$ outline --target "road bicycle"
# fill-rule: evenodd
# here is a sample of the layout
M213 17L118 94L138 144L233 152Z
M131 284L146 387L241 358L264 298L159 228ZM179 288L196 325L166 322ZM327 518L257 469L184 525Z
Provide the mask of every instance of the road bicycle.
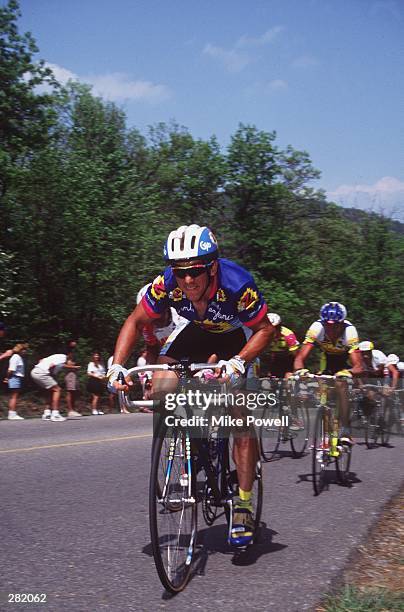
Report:
M312 454L312 481L315 496L319 495L325 487L327 480L326 474L328 469L335 465L337 479L341 485L349 485L349 473L351 461L352 449L350 444L341 442L339 438L339 420L337 416L335 393L332 400L330 396L330 390L335 388L336 376L307 374L304 377L319 382L316 388L311 385L308 390L313 400L316 412L313 431Z
M120 399L126 407L147 406L160 412L154 417L158 422L154 429L149 489L149 515L151 542L156 569L162 584L170 593L178 593L184 589L190 577L197 539L197 524L198 506L202 507L202 514L207 525L211 525L224 514L228 527L228 542L232 531L233 500L238 492L237 472L231 458L232 441L229 427L221 424L219 411L215 409L216 420L210 414L200 415L188 404L184 405L178 414L169 414L162 408L161 403L154 400L133 402L121 390ZM191 376L201 370L213 368L215 364L190 364L185 361L175 364L165 364L131 368L126 375L132 377L145 370L158 371L173 371L179 376L179 393L186 393ZM261 462L257 461L252 495L255 524L255 534L257 534L262 510L263 489ZM193 416L200 417L196 425L190 425ZM222 414L227 408L220 406Z
M287 380L275 377L260 379L262 388L273 393L275 401L272 405L266 405L262 418L268 422L262 425L259 431L260 450L262 459L267 462L273 460L277 454L281 443L290 443L292 453L295 458L303 456L309 440L309 416L307 398L297 390L297 381L291 379Z
M389 397L386 394L382 382L379 384L365 384L360 387L362 397L362 401L367 401L367 408L365 411L365 441L366 445L369 449L377 446L379 439L381 445L388 445L393 423L393 415L392 404ZM372 397L368 396L372 393Z

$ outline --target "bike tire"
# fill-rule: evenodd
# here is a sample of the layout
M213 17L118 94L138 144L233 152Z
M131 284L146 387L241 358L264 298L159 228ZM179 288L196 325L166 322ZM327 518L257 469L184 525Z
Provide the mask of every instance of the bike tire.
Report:
M259 449L262 460L269 463L274 458L278 451L281 441L282 431L280 427L274 425L268 426L262 425L259 430ZM275 405L276 406L267 406L263 414L263 419L277 419L281 417L279 406Z
M377 443L378 435L378 431L379 427L378 426L377 407L373 407L373 408L367 418L365 430L365 442L368 449L374 448Z
M329 461L327 451L320 447L325 446L325 429L324 427L325 411L324 407L320 407L317 412L315 419L313 435L312 458L312 479L314 494L318 497L324 488L326 480L326 468Z
M163 423L154 441L149 490L149 512L151 543L157 573L164 588L171 593L178 593L184 589L190 577L197 532L197 505L194 466L190 451L190 443L187 430L182 428L169 428Z
M340 447L340 454L336 460L336 467L337 477L340 484L345 486L349 484L349 477L351 461L352 453L352 447L347 444L341 444Z
M380 429L381 445L387 446L389 443L390 437L393 421L393 415L391 403L389 398L383 398L380 421Z
M301 422L303 428L300 432L289 431L292 436L290 439L292 453L295 458L299 458L302 457L307 447L310 433L310 429L309 412L305 401L298 401L297 408L294 409L294 416L298 422Z

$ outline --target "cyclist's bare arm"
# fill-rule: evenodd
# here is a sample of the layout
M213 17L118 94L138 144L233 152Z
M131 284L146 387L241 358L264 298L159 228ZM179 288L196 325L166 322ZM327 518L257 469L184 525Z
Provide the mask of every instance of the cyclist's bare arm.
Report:
M243 348L239 351L239 356L247 362L251 362L259 355L263 352L271 338L275 330L275 329L271 324L266 316L262 320L249 328L252 330L253 334Z
M306 368L305 367L305 361L311 351L314 347L314 345L312 344L304 344L298 352L294 361L294 370L298 370Z
M353 375L359 375L363 374L364 370L363 363L360 351L356 351L351 352L349 356L352 366L350 370Z
M117 364L124 365L132 352L144 325L149 324L154 321L146 312L141 302L128 317L122 327L117 340L114 353L113 364Z

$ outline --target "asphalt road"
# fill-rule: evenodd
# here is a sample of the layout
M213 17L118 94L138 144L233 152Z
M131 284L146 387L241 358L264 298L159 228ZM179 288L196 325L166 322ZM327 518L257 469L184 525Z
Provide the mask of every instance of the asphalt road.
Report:
M200 537L194 576L183 593L173 598L163 591L154 567L149 537L147 501L151 432L150 414L92 416L57 424L33 419L22 422L0 421L0 491L1 507L0 530L0 610L97 611L181 611L215 609L232 612L236 609L293 612L312 610L363 538L385 503L398 490L402 477L404 439L392 438L392 447L367 450L363 444L356 444L353 452L351 488L343 488L334 483L318 497L314 497L310 480L310 455L296 460L290 456L288 446L282 446L280 459L264 466L264 507L259 541L244 554L235 556L227 546L224 522L206 527L199 512ZM47 604L7 604L8 593L45 593Z

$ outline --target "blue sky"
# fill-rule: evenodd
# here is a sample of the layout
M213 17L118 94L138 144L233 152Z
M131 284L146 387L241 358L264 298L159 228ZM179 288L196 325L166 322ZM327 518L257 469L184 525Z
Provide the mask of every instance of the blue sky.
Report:
M208 138L215 133L222 145L226 145L240 122L255 124L259 129L277 132L277 144L282 147L288 144L308 152L323 177L312 186L324 189L331 199L341 204L394 212L396 218L404 218L404 0L126 0L21 0L21 30L31 30L40 50L39 56L51 64L59 81L72 77L92 84L96 93L115 102L125 110L129 125L145 131L148 125L173 119L188 128L194 137Z

